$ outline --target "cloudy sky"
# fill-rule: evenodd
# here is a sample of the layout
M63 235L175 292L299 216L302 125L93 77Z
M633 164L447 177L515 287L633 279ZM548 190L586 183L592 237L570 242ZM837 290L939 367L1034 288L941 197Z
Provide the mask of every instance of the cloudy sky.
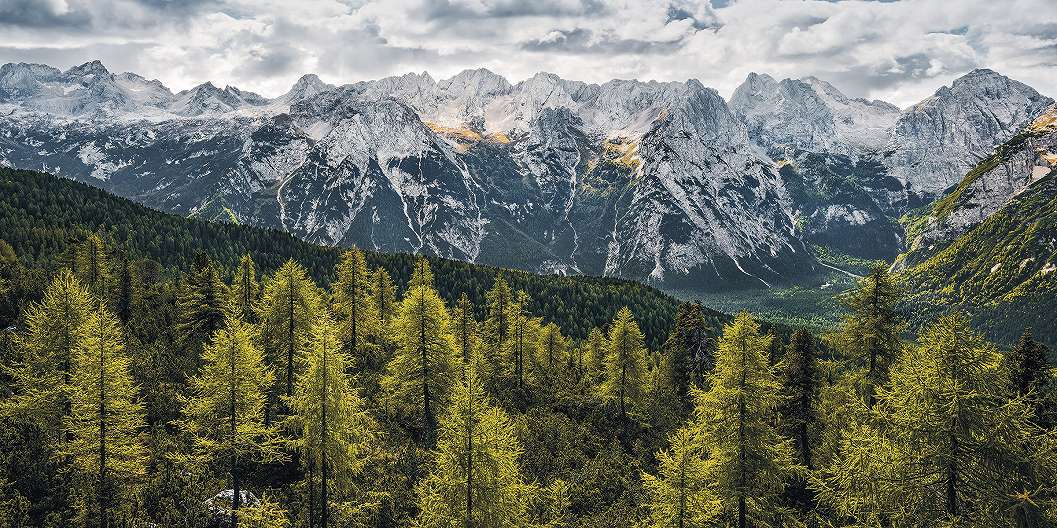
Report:
M768 0L311 0L0 0L0 62L40 62L63 68L100 58L111 71L134 71L178 91L208 80L274 96L285 92L300 75L313 72L335 84L424 70L439 79L472 67L487 67L515 82L546 70L567 78L598 82L614 78L673 80L699 79L727 97L750 71L769 73L777 78L815 76L828 80L850 95L884 99L906 107L974 67L988 67L1025 82L1047 95L1057 96L1057 12L1053 0L790 1Z

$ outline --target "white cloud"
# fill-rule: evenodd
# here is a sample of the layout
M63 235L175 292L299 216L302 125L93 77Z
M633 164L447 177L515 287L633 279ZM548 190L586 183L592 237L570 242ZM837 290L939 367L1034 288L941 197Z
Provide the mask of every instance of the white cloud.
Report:
M564 77L599 82L614 78L677 80L697 78L728 96L750 71L766 72L778 78L812 76L827 79L851 95L885 99L906 106L930 95L936 88L975 67L988 67L1026 82L1048 95L1057 95L1057 13L1050 0L962 0L956 9L943 2L908 0L900 2L740 0L716 9L703 0L368 0L262 1L240 0L191 0L179 3L156 0L3 0L0 4L0 61L39 61L65 68L97 57L114 70L128 70L159 79L177 91L208 80L276 96L284 91L303 73L315 72L329 82L339 83L426 70L439 79L469 67L488 67L516 82L538 71L551 71Z

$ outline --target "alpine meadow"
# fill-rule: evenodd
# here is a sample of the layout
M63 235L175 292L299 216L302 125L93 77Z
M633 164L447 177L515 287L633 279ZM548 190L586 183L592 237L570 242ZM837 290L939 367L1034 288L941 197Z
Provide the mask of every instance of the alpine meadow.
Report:
M1047 0L936 2L929 0L307 0L295 3L248 0L0 0L0 388L0 528L1057 528L1057 101L1057 9Z

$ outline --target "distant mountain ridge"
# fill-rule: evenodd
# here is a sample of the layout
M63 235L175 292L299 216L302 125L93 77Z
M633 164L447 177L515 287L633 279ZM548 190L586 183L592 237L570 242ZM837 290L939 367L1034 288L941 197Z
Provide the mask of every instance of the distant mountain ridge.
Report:
M594 85L543 73L514 84L483 68L438 81L426 74L410 74L334 87L311 75L303 77L284 95L271 100L233 87L219 88L209 83L178 93L133 74L112 74L97 61L64 71L40 65L10 64L0 67L0 164L53 172L84 181L160 209L201 218L280 228L312 242L414 252L551 273L597 274L644 280L667 287L712 290L793 284L820 273L809 246L822 245L857 256L891 258L904 248L903 234L896 217L933 200L957 180L950 180L1036 118L1053 101L990 70L975 70L906 112L884 102L851 98L819 79L781 80L752 73L729 102L701 83L619 80Z

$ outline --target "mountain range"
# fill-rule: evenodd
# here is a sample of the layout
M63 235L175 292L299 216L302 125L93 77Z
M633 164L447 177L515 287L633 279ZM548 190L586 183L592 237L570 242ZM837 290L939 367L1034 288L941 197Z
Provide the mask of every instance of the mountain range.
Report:
M812 279L827 271L815 257L815 247L862 258L923 262L928 241L956 238L1051 172L1055 160L1044 156L1010 162L998 151L1039 123L1054 102L1030 87L990 70L973 70L909 109L849 96L816 77L780 80L752 73L728 101L698 81L668 82L621 80L590 84L543 73L515 84L485 69L468 70L439 82L423 72L334 87L308 74L277 99L208 83L178 93L133 73L114 74L95 61L64 71L35 63L0 66L0 164L49 172L89 183L161 210L194 217L282 229L311 242L395 252L413 252L547 273L604 275L642 280L670 289L713 290L788 285ZM1010 167L1005 180L992 174L999 165ZM980 165L997 156L1003 161L985 170ZM987 176L965 182L973 171Z

